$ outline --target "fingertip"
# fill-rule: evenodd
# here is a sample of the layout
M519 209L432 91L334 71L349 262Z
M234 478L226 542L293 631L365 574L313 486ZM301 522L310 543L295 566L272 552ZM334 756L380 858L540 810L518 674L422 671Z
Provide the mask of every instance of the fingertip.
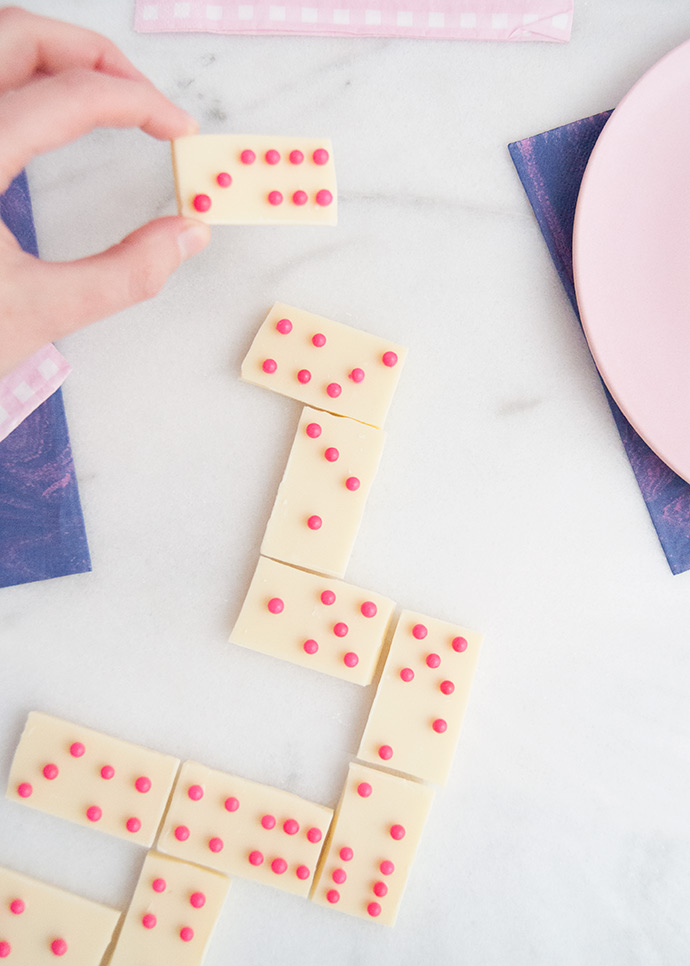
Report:
M182 229L177 239L179 249L182 261L185 261L203 250L208 244L211 238L211 229L209 225L203 222L193 219L184 219Z

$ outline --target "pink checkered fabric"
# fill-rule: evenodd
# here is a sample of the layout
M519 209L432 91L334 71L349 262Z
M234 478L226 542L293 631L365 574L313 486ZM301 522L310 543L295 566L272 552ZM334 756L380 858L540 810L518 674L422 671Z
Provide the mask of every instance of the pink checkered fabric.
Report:
M0 380L0 441L10 434L26 417L59 388L71 370L69 364L53 345L47 345L37 352L19 367L7 376Z
M572 28L573 0L306 0L302 3L256 2L249 0L136 0L135 28L141 32L196 31L249 34L316 34L334 36L391 36L413 38L568 42Z

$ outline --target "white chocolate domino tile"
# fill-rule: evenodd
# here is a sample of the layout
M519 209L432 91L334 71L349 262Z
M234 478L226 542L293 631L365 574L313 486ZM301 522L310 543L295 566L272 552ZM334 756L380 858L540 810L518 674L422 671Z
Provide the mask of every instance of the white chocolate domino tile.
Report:
M264 387L322 409L379 427L383 426L407 353L406 348L365 332L282 303L276 303L260 328L242 364L241 373L244 380Z
M233 643L362 685L368 685L373 678L395 605L392 600L336 579L315 575L261 556L242 608L230 637Z
M217 771L193 762L186 762L181 769L157 845L159 851L229 874L247 878L304 897L308 895L316 866L332 817L332 810L285 791Z
M117 836L142 846L151 846L157 833L179 764L178 759L39 712L30 712L13 761L8 784L7 797L28 806Z
M210 939L230 885L230 878L219 873L151 851L147 854L138 883L108 966L201 966Z
M459 735L481 643L481 635L465 628L405 610L399 619L358 752L359 759L388 767L440 785L446 781Z
M384 432L354 420L304 408L261 547L261 554L310 570L338 577L344 575L361 521L370 487L377 470L384 442Z
M213 224L254 225L335 225L337 221L337 190L331 143L327 139L226 135L191 135L172 141L173 162L179 213Z
M4 868L0 868L0 958L10 966L45 966L60 961L71 966L99 966L121 914L119 910L110 908Z
M409 873L433 798L433 790L428 786L355 763L350 768L325 851L320 863L311 897L318 904L388 925L394 924Z

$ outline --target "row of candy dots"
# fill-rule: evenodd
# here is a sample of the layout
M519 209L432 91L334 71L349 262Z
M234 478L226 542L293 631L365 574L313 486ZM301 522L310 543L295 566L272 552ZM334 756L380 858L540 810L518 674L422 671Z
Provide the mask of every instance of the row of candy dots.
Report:
M311 159L316 165L323 166L329 161L329 152L324 148L316 148L311 155ZM264 159L266 163L273 166L279 163L282 160L280 152L274 149L270 149L264 153ZM253 164L256 160L256 153L250 149L244 149L240 154L239 158L242 164L247 165ZM301 165L305 159L305 155L301 150L295 149L289 153L288 160L292 165Z
M202 193L195 195L192 203L195 210L203 214L212 208L212 200L209 195ZM319 207L328 207L333 201L332 193L327 189L320 189L315 193L314 200ZM269 192L266 197L267 202L274 207L281 205L284 200L283 193L276 189ZM308 202L310 196L303 190L296 190L291 197L292 203L297 206L302 206ZM228 187L232 182L231 176L223 172L218 175L216 180L221 187Z

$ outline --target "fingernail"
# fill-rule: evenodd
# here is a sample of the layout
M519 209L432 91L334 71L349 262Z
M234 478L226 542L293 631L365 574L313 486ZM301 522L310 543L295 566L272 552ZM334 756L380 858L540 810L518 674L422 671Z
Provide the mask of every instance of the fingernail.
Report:
M198 253L207 245L211 237L211 230L209 226L201 222L197 222L184 230L178 237L178 243L182 260L186 260Z
M186 134L191 135L198 134L200 129L199 122L190 114L183 112L183 115L187 123L187 129Z

